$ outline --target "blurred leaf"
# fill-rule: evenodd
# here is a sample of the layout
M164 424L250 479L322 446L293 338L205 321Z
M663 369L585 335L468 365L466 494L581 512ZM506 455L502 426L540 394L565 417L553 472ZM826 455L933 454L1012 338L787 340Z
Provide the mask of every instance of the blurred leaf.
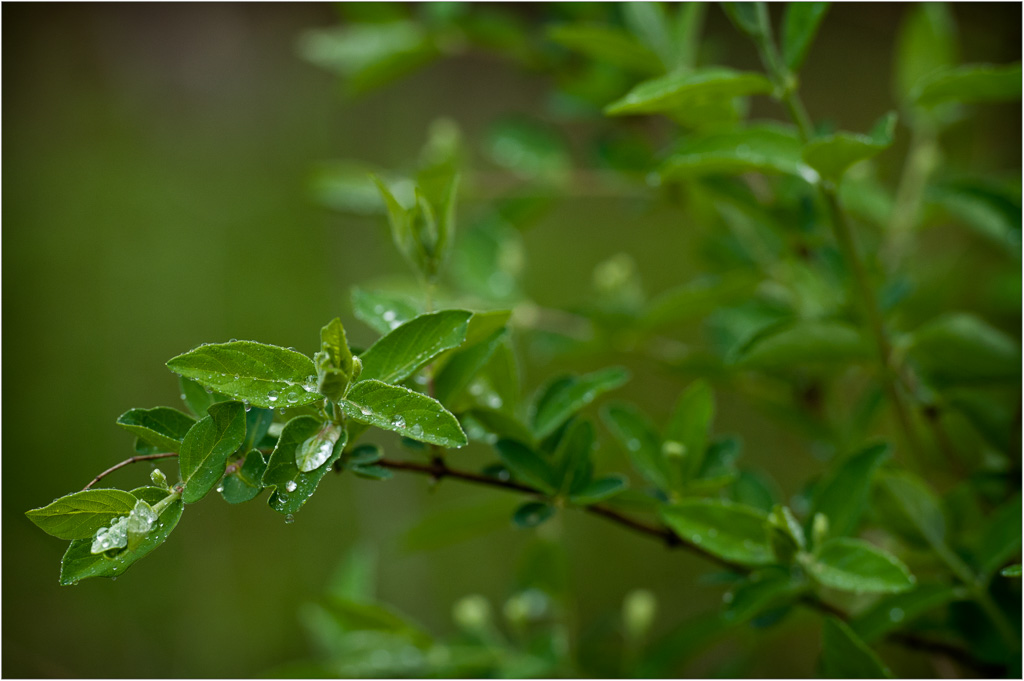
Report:
M771 30L766 3L762 2L723 2L720 6L735 26L742 32L753 38L755 42L764 37L770 35Z
M244 503L253 499L263 490L263 476L267 468L267 464L262 455L258 450L253 449L247 454L241 467L233 473L224 477L220 493L226 502L232 504Z
M897 118L896 112L889 112L878 121L868 135L844 132L816 138L808 143L803 150L803 159L823 178L838 183L848 168L854 164L871 158L892 145Z
M378 291L367 291L354 286L351 293L353 312L356 317L382 335L387 334L401 325L421 314L416 307L405 297L398 294L389 293Z
M418 646L428 645L431 639L429 635L403 615L388 607L377 603L361 602L332 598L322 605L331 615L342 630L350 632L360 632L364 631L385 632L400 636Z
M664 70L671 71L675 66L675 47L670 30L669 21L664 8L661 3L653 2L632 2L621 5L621 9L625 23L637 38L660 58Z
M503 339L508 335L506 329L500 329L483 341L458 350L444 365L434 378L435 393L436 399L445 405L450 407L453 401L460 396L480 370L486 365Z
M675 50L674 63L666 68L669 71L696 67L697 57L700 46L700 35L707 7L706 3L692 2L675 4L676 16L672 40Z
M633 467L650 483L660 490L670 489L670 474L667 463L662 454L660 438L654 426L643 412L631 405L618 403L606 405L600 412L606 426L628 456Z
M569 496L570 502L580 506L592 505L613 497L626 490L629 482L622 475L613 475L593 480Z
M906 471L895 472L883 471L876 476L877 483L892 512L884 515L886 526L904 535L933 546L945 543L946 525L939 501L932 490L920 478Z
M480 407L476 407L461 415L464 420L470 419L474 420L489 433L498 438L505 438L527 443L533 442L533 433L515 416L505 411Z
M525 529L535 527L541 524L550 518L555 513L555 507L550 504L543 502L527 502L518 507L514 513L512 518L513 522L517 527Z
M772 550L768 543L765 528L766 514L752 507L719 500L687 499L661 508L661 516L665 523L683 539L699 546L705 550L728 561L750 566L765 565L774 562Z
M790 71L795 72L799 70L814 39L820 24L828 10L830 3L824 2L789 2L786 7L782 30L781 48L783 60Z
M985 582L1010 559L1020 554L1023 533L1022 524L1022 505L1021 496L1017 496L1003 504L988 517L980 529L980 537L974 563L978 566L982 578Z
M388 468L376 465L352 465L348 468L352 473L361 478L382 481L389 480L394 477L394 473Z
M690 137L680 144L662 165L659 171L664 180L698 175L729 174L733 175L748 172L781 173L803 178L809 182L818 181L817 173L803 162L801 155L801 143L794 129L778 124L764 124L751 125L741 129Z
M908 96L912 103L924 107L932 107L950 102L967 103L1002 101L1015 101L1021 99L1022 79L1021 63L1004 65L975 64L943 69L931 72L917 81Z
M514 440L501 439L494 445L503 464L520 480L547 493L553 493L557 485L555 472L547 461L528 447Z
M671 323L702 318L717 308L751 298L757 284L757 279L745 273L726 274L720 278L705 278L677 286L662 293L653 299L648 305L641 323L648 328L655 328Z
M465 340L468 322L473 313L462 310L444 310L438 312L421 315L401 325L380 339L359 356L363 366L359 382L374 379L385 382L396 382L405 379L444 351L458 346Z
M806 540L802 528L788 507L777 504L768 515L766 525L769 541L777 562L784 565L792 563L799 553L806 549Z
M823 622L822 639L822 666L823 676L827 678L867 679L892 678L892 674L876 655L850 628L847 624L833 616L827 616Z
M316 199L322 204L337 211L361 215L383 215L379 192L370 176L376 169L346 160L323 165L316 170L311 181L311 190Z
M940 206L982 236L1002 248L1015 258L1019 258L1021 253L1022 209L1020 183L1003 185L974 178L933 183L927 188L926 196L929 201Z
M662 69L658 56L622 30L614 27L596 24L564 24L550 27L547 31L548 38L562 46L585 55L593 59L645 74L656 73Z
M919 370L938 386L995 382L1019 382L1021 374L1021 352L1018 343L1001 331L991 326L981 319L969 313L947 313L921 326L911 334L909 354Z
M752 72L741 72L722 67L708 67L694 71L677 72L641 83L620 99L608 105L605 109L607 116L663 113L686 107L692 102L716 98L726 98L771 92L773 86L763 75Z
M899 100L907 100L914 87L921 78L940 68L952 66L957 60L956 29L950 9L946 4L936 2L909 5L897 39L896 60L894 67L894 90Z
M873 356L873 347L860 329L841 322L810 320L801 320L791 324L777 326L755 337L738 355L734 361L740 367L750 369L776 369L791 366L804 366L810 363L823 364L842 364L870 360Z
M629 374L624 368L612 367L580 376L565 376L552 380L539 390L533 402L531 413L532 430L539 441L552 433L570 417L592 402L600 395L623 385L629 379Z
M874 474L880 465L891 457L891 449L888 443L879 443L865 448L849 457L838 466L825 482L817 487L808 517L808 530L815 514L822 513L828 520L828 537L844 537L855 533L863 513L867 506Z
M738 503L756 508L766 513L771 510L778 501L780 497L777 484L771 484L775 482L760 473L750 470L740 471L730 490L729 498Z
M120 416L116 423L126 430L134 434L140 439L166 452L177 452L185 435L196 421L191 417L175 409L164 407L157 407L150 409L132 409Z
M827 587L858 593L896 593L911 589L915 581L908 568L894 556L860 539L846 538L835 538L827 541L815 550L813 559L807 562L808 571L818 581Z
M1020 578L1024 572L1022 568L1021 564L1016 564L1003 569L1000 574L1005 577L1013 577Z
M112 555L108 552L97 554L91 552L92 538L77 539L73 541L62 558L60 582L63 586L77 584L79 580L94 577L116 577L123 573L132 565L165 541L178 522L184 508L184 502L179 498L174 500L162 510L154 527L134 549L123 549ZM136 490L133 494L139 497L143 496ZM166 491L159 490L162 495L166 496ZM154 488L141 488L146 491Z
M723 596L725 605L722 615L725 620L735 624L740 624L754 618L768 610L796 597L803 588L800 582L793 580L788 569L773 567L766 567L747 576Z
M594 427L587 419L575 419L569 423L559 441L553 456L554 466L554 476L559 497L572 494L586 486L591 481L592 467L591 457L594 446Z
M866 612L860 615L850 623L851 628L865 641L873 641L881 638L892 631L906 626L916 618L951 602L965 597L962 588L941 584L920 584L911 590L883 598Z
M341 456L342 448L336 446L331 457L318 469L304 473L299 470L296 464L296 451L301 444L318 433L323 422L311 416L299 416L288 421L285 425L278 442L270 458L262 478L263 487L274 488L268 502L272 508L282 514L291 514L297 512L312 495L325 474L332 469L334 462Z
M109 525L111 521L118 517L128 515L135 506L136 498L130 493L115 489L89 489L67 495L57 499L47 506L28 511L25 515L44 532L60 539L89 539L102 527Z
M688 488L691 493L699 495L711 494L736 481L738 474L735 464L741 453L741 443L739 439L734 437L725 437L711 443L706 449L704 459L696 477L689 482Z
M323 399L311 384L317 373L312 361L304 355L290 349L248 341L235 341L226 343L202 345L166 362L171 371L241 401L246 401L257 407L271 408L277 406L298 407Z
M507 118L493 125L484 140L484 152L492 162L523 177L551 182L561 182L566 180L572 168L571 157L562 136L553 128L540 122L522 118Z
M227 458L241 446L245 437L245 412L241 402L226 402L213 405L208 410L209 414L194 425L183 439L178 459L182 480L185 486L181 499L186 504L198 502L219 482L225 471Z
M467 439L455 417L433 398L400 386L391 385L377 380L362 380L351 387L345 399L337 403L347 417L359 422L395 432L410 439L446 447L460 447L467 444Z
M713 394L709 385L703 379L692 383L679 397L665 429L662 451L666 456L675 457L676 461L669 460L670 471L673 465L682 472L682 479L688 481L696 476L703 463L715 407Z
M453 254L452 270L462 289L486 300L505 301L515 299L519 294L519 278L524 266L525 258L522 237L519 231L500 219L495 218L479 222L459 235L459 243Z

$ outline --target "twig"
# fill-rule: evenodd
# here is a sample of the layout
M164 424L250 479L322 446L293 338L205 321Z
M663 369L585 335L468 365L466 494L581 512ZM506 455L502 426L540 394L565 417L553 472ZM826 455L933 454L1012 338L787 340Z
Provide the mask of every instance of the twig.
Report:
M95 484L109 474L121 468L138 462L179 456L177 452L167 452L165 453L159 453L133 456L118 463L99 474L83 488L83 491L89 489Z

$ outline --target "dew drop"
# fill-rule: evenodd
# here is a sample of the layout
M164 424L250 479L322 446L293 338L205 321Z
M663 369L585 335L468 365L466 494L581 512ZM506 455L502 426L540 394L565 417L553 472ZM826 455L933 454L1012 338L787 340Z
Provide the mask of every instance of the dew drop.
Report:
M640 440L634 438L629 440L627 444L628 448L632 451L638 451L641 446Z
M278 498L279 505L280 504L285 504L288 502L289 498L288 496L284 494L280 494Z
M289 404L295 404L298 400L298 396L293 392L289 392L287 396L287 400Z
M423 427L419 424L414 424L410 430L411 434L415 436L421 436L423 433Z
M218 485L216 489L217 492L219 493L223 493L224 489L224 486L222 485Z
M396 313L392 310L386 310L382 315L382 319L386 322L390 323L396 320Z
M502 399L497 394L493 394L488 397L487 402L488 406L492 408L496 409L500 408L503 404Z
M295 519L294 515L292 514L287 514L284 519L284 520L286 524L290 524L294 523Z
M179 396L182 401L186 401L187 397L185 393L181 393Z
M297 483L293 480L289 480L285 485L285 489L289 492L294 492L297 488Z
M406 422L403 416L399 415L392 418L392 425L397 428L403 428L406 426Z
M278 394L277 391L272 391L267 392L267 397L270 402L276 402L278 398Z
M240 381L240 375L236 374L234 376L234 380L238 381L239 379Z
M363 414L361 415L367 416L371 414L371 410L365 407L361 407L359 411Z

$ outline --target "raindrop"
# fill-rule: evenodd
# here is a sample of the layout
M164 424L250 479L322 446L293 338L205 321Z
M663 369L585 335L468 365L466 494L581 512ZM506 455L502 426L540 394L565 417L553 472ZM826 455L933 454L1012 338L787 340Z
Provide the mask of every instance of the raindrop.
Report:
M403 416L399 415L392 418L392 425L397 428L403 428L406 426L406 422Z
M289 492L294 492L297 488L297 483L293 480L289 480L285 485L285 489Z
M386 310L382 315L382 319L386 322L390 323L396 321L396 313L392 310Z
M298 400L298 396L293 392L289 392L287 396L287 400L289 404L293 404L297 402Z
M415 436L421 436L423 433L423 427L419 424L414 424L410 430L411 434Z
M365 407L361 407L359 411L363 414L361 415L367 416L371 414L371 410Z
M641 446L640 440L634 438L629 440L627 446L632 451L638 451Z
M503 404L502 399L497 394L493 394L488 397L487 402L488 406L492 408L496 409L500 408Z
M238 381L239 379L240 381L240 376L237 374L234 375L234 380Z
M277 391L272 391L267 392L267 397L270 402L274 402L278 400L278 395Z
M289 498L286 494L280 494L278 500L279 504L285 504L288 502Z
M219 493L223 493L224 489L224 486L222 485L218 485L216 489L217 492Z
M185 393L181 393L179 396L182 401L186 401L187 397Z
M284 520L286 524L290 524L294 523L295 519L294 515L292 514L287 514L284 519Z
M248 401L244 401L244 410L247 412L251 411L252 407L252 406Z

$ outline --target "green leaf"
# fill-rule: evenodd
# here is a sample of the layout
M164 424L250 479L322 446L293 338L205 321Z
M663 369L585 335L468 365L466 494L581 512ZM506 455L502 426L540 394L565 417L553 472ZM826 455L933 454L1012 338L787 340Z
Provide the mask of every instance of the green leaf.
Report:
M346 398L338 403L343 412L350 418L358 422L393 431L413 440L446 447L460 447L467 444L467 439L456 418L434 399L406 388L387 384L377 380L363 380L352 386Z
M947 313L935 319L914 331L910 337L909 354L918 369L936 385L941 386L1001 382L1019 382L1021 374L1021 348L1012 338L973 315L965 313Z
M419 310L406 297L396 293L390 293L379 291L366 291L358 287L353 287L351 295L351 299L354 315L382 335L386 334L420 314Z
M824 585L832 588L859 593L896 593L908 590L914 586L915 580L906 566L894 556L860 539L848 538L835 538L827 541L816 549L813 559L807 562L808 571L818 581Z
M335 449L343 449L346 443L346 432L340 425L329 422L325 422L318 432L301 443L296 450L296 465L300 472L307 473L318 469L329 459L333 456Z
M661 3L651 2L632 2L621 5L623 17L631 32L659 57L665 70L671 71L675 66L675 46L669 28L668 18Z
M911 473L904 471L897 472L885 471L876 475L879 489L882 493L882 499L887 501L892 510L881 508L889 528L920 543L933 546L944 545L946 526L940 503L935 494L925 482Z
M205 388L194 380L179 376L179 381L181 392L181 399L195 416L200 418L206 415L208 407L218 402L229 401L229 397Z
M150 409L132 409L120 416L116 423L126 430L134 434L143 441L155 446L167 452L177 452L185 435L196 421L191 417L177 410L166 407L157 407Z
M1024 529L1022 529L1022 498L1018 495L999 507L985 521L980 530L980 536L974 562L979 568L982 576L985 581L1010 559L1020 553Z
M676 466L682 473L682 479L688 481L696 476L703 463L712 421L714 416L714 398L710 387L703 379L692 383L679 397L665 430L662 451L666 456L677 457ZM670 469L674 464L670 461Z
M264 409L256 407L251 407L246 411L245 418L246 424L245 437L240 450L245 451L258 447L269 431L274 419L274 413L273 409Z
M756 336L739 351L733 361L740 367L750 369L775 369L812 364L845 364L873 359L873 347L862 331L850 325L839 322L808 320L802 320L791 324L776 325Z
M851 622L850 626L863 640L868 642L879 639L892 631L905 626L921 615L944 606L951 602L965 599L965 590L961 587L954 587L943 584L920 584L911 590L884 598L879 601L866 612Z
M513 522L517 527L525 529L535 527L541 524L554 515L555 507L550 504L543 502L527 502L518 507L514 513L512 518Z
M671 505L662 506L661 517L668 526L683 539L723 559L740 564L754 566L772 564L774 557L765 532L766 513L754 508L722 500L686 499Z
M787 565L793 562L798 553L806 549L806 540L802 528L788 507L776 505L768 515L766 527L775 558L778 563Z
M320 431L323 422L311 416L300 416L292 419L285 425L278 442L263 474L262 483L265 487L275 488L268 501L273 509L283 514L296 513L314 493L320 481L342 454L342 446L335 447L331 456L317 469L304 473L299 470L296 464L296 452L301 445Z
M613 475L593 480L569 496L571 502L580 506L588 506L616 496L628 488L628 480L622 475Z
M600 395L624 384L629 379L629 374L624 368L612 367L581 376L565 376L552 380L539 391L531 409L531 418L532 430L539 441L552 433L573 415L591 403Z
M878 121L868 135L844 132L840 132L814 139L806 145L803 151L803 158L822 178L838 183L850 166L873 157L892 145L898 115L894 112L889 112Z
M363 478L381 481L388 480L394 477L393 472L389 469L382 466L374 465L355 465L350 467L351 472L356 475Z
M79 580L94 577L116 577L121 575L133 564L164 542L177 524L184 509L184 502L179 498L172 501L162 510L154 527L134 549L124 549L110 556L110 552L93 555L91 551L93 542L91 538L73 540L62 559L60 582L63 586L77 584ZM139 498L146 496L142 491L151 491L155 488L143 488L132 493ZM166 491L156 490L166 497Z
M335 401L342 397L350 384L359 374L359 361L353 358L342 323L339 318L335 318L321 329L321 350L314 355L314 362L317 372L317 392Z
M792 175L813 183L819 179L817 173L802 160L802 145L794 128L777 124L758 124L739 129L688 137L684 140L658 169L663 179L670 179L706 175L735 175L748 172L778 173Z
M830 3L824 2L789 2L786 7L782 30L781 48L783 60L790 71L797 72L802 64L818 30L820 24L828 10Z
M645 74L658 72L662 68L658 56L622 30L609 26L594 24L568 24L549 27L547 31L547 37L554 42L567 48L585 55L597 61L611 64Z
M309 358L293 350L249 341L235 341L226 343L203 345L168 361L167 366L174 372L240 401L246 401L257 407L298 407L323 399L315 390L316 367Z
M372 169L363 164L345 161L318 164L311 181L311 192L319 203L337 211L362 215L377 215L383 213L378 191L370 177Z
M745 273L739 273L712 279L706 278L680 285L660 294L650 301L640 323L647 328L656 328L671 323L704 318L716 309L747 300L752 296L759 280Z
M572 160L566 143L559 131L545 121L519 117L511 117L499 121L490 127L484 139L484 152L492 162L524 178L557 184L566 181L572 168Z
M212 405L209 409L209 415L198 422L190 429L183 440L178 459L184 488L181 499L187 504L199 501L218 483L224 474L227 458L241 446L245 437L245 410L240 402L225 402Z
M767 5L763 2L725 2L720 5L728 17L738 29L756 41L771 34Z
M691 2L676 4L677 12L672 39L675 49L674 63L667 70L671 70L693 68L696 64L698 52L700 47L700 34L703 26L707 5L703 3Z
M499 345L507 335L506 329L500 329L483 341L470 345L455 352L434 377L434 393L439 402L450 407L453 403L465 390L476 376L490 360Z
M258 496L263 489L262 479L267 467L267 463L259 451L253 448L246 456L240 467L232 473L224 477L220 494L227 503L234 504L247 502Z
M773 609L795 597L802 588L800 582L793 580L788 569L773 567L768 567L752 573L726 594L723 599L726 604L722 614L724 619L734 624L742 623L754 618L768 610Z
M958 180L934 182L927 187L926 196L928 203L940 206L954 218L1015 257L1019 257L1021 252L1022 211L1020 182L1014 184L988 181L981 178L967 178Z
M773 86L763 75L752 72L742 72L722 67L709 67L695 71L677 72L640 83L624 96L605 107L605 114L614 116L671 112L686 107L695 101L705 101L711 98L726 98L771 92Z
M894 677L890 671L870 648L853 632L847 624L833 616L827 616L823 622L822 639L822 666L823 676L827 678L843 678L852 679L856 678L873 679Z
M388 382L396 382L405 379L442 352L458 346L465 340L468 322L473 313L462 310L445 310L439 312L422 315L396 328L380 339L360 356L363 365L360 382L372 379Z
M1004 568L1000 573L1001 575L1007 577L1014 577L1019 578L1024 575L1024 571L1021 564L1017 564Z
M512 440L502 439L494 445L503 464L520 480L547 493L553 493L557 485L555 472L550 464L543 458L525 445Z
M893 70L895 95L901 100L906 100L919 80L938 69L951 66L957 62L956 25L949 7L942 3L923 3L907 6L907 15L901 27L897 41L896 62Z
M872 482L875 472L881 464L891 457L891 449L886 442L869 446L851 456L841 463L827 480L817 488L808 518L808 530L813 519L818 512L828 518L828 535L832 537L841 537L851 535L856 531L861 517L867 506Z
M89 489L64 496L55 500L50 505L25 512L28 518L46 533L58 538L71 540L91 538L97 530L110 524L113 519L129 514L134 507L136 498L130 493L115 489Z
M1021 62L1006 65L974 64L936 70L919 79L909 93L909 99L916 105L929 108L950 102L965 103L1004 101L1015 101L1021 99L1022 85Z
M607 427L629 458L634 468L650 483L660 490L669 490L671 477L668 464L662 454L660 439L654 426L642 411L632 405L615 403L608 405L601 410L601 415Z
M756 508L766 513L770 511L781 497L777 483L765 474L752 470L741 470L738 474L729 491L729 498L739 503Z
M555 476L559 495L565 496L585 487L590 482L592 475L592 464L591 457L594 447L594 427L588 420L574 419L568 426L560 438L553 456Z

